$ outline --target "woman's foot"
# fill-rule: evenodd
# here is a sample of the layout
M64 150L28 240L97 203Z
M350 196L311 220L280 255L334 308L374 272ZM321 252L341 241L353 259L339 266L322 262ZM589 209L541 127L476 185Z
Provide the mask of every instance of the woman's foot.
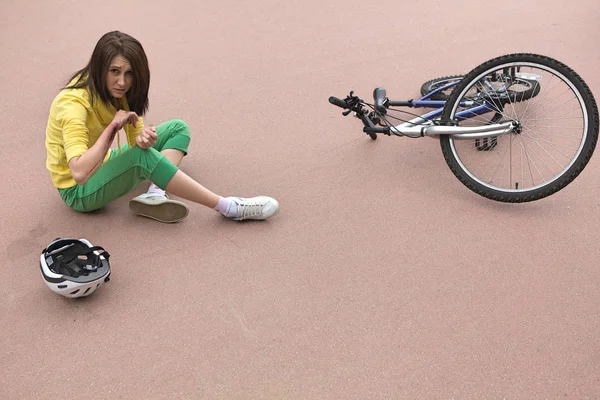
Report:
M259 196L250 198L234 197L220 198L219 203L215 209L226 217L239 221L246 220L265 220L275 215L279 212L279 204L277 200L267 196Z
M164 223L172 223L180 221L187 217L189 210L186 204L182 202L170 199L166 193L157 191L149 191L130 200L129 205L131 211L138 215L154 219Z

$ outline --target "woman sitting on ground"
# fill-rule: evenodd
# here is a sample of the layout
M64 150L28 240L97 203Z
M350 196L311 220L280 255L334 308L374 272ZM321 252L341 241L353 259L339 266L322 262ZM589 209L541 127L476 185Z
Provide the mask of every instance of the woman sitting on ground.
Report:
M130 209L136 214L169 223L180 221L188 215L188 208L185 203L168 198L168 193L209 207L234 220L258 219L263 221L279 212L279 204L275 199L265 196L249 198L223 197L212 192L180 170L179 166L188 149L190 138L188 125L180 120L172 120L156 126L145 126L142 117L147 111L150 74L146 54L139 41L124 33L113 31L102 36L96 45L88 64L71 77L66 87L61 90L52 103L46 130L47 168L50 172L52 182L67 205L76 211L88 212L100 209L113 200L129 192L148 179L152 182L147 192L130 200ZM127 144L110 149L115 137L122 128L126 132Z

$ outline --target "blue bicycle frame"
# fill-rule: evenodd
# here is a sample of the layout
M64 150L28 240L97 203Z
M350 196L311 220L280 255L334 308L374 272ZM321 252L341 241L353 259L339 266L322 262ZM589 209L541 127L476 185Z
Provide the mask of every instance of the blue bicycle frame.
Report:
M355 111L355 116L363 121L363 132L367 133L374 140L378 133L389 135L415 137L449 135L456 139L475 139L498 136L511 132L517 124L513 121L509 121L478 126L461 126L454 124L437 123L436 118L442 114L447 102L438 100L427 100L434 94L458 84L460 81L447 84L416 100L402 101L394 101L387 98L383 88L376 88L373 93L375 103L373 115L378 119L377 114L388 124L378 128L379 121L371 119L367 112L360 106L356 109L345 100L341 100L333 96L329 98L330 103L345 109ZM393 107L436 108L432 111L397 125L392 125L385 121L386 108ZM476 104L476 101L467 99L458 104L465 109L454 115L452 119L460 121L491 112L497 113L501 112L496 104ZM350 101L363 101L355 97L352 91L346 100ZM343 115L347 115L351 111L346 111ZM489 86L489 82L483 82Z
M431 92L417 100L410 101L410 106L414 108L436 108L436 109L421 116L424 120L434 119L442 115L446 101L442 100L426 100L437 93L457 85L460 81L452 82ZM494 110L485 105L481 105L459 112L455 116L456 120L460 121L479 115L487 113ZM406 106L408 102L402 101L393 101L389 100L389 106ZM470 105L466 102L461 102L460 105L464 107Z

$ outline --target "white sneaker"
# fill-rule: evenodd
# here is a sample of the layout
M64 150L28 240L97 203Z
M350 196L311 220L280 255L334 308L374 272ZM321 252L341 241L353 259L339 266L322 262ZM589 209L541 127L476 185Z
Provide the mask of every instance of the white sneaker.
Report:
M279 205L278 201L270 197L264 196L259 196L250 198L232 197L228 197L237 204L237 216L231 217L233 219L238 221L245 220L265 220L275 215L279 212Z
M172 223L177 222L187 217L189 210L185 203L178 201L169 199L168 195L159 193L147 192L136 197L130 200L129 205L131 211L136 214L157 220L158 221L166 223Z

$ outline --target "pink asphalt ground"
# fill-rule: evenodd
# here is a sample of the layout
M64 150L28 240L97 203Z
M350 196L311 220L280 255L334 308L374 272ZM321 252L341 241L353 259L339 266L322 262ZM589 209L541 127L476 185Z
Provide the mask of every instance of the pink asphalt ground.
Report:
M580 176L564 190L541 201L516 206L489 201L469 191L448 171L437 140L381 137L375 142L362 133L359 121L346 116L326 101L331 94L343 98L351 89L367 100L375 87L384 86L392 99L414 99L422 82L438 76L465 73L487 59L521 50L548 55L567 63L584 78L597 98L600 93L600 13L596 1L433 1L243 1L102 2L3 0L0 4L2 159L0 355L2 399L99 398L103 399L198 398L206 399L595 398L600 397L600 282L598 234L600 184L598 152ZM192 129L192 145L181 168L208 187L222 195L271 195L281 202L281 213L267 222L235 223L202 206L190 204L191 215L180 224L166 225L132 215L126 203L145 186L96 213L84 215L69 211L52 187L45 166L44 132L50 102L68 75L86 63L99 36L115 28L134 35L145 45L152 70L150 124L181 117ZM43 284L38 267L39 252L55 237L84 237L111 252L112 280L89 298L72 302L53 293Z

